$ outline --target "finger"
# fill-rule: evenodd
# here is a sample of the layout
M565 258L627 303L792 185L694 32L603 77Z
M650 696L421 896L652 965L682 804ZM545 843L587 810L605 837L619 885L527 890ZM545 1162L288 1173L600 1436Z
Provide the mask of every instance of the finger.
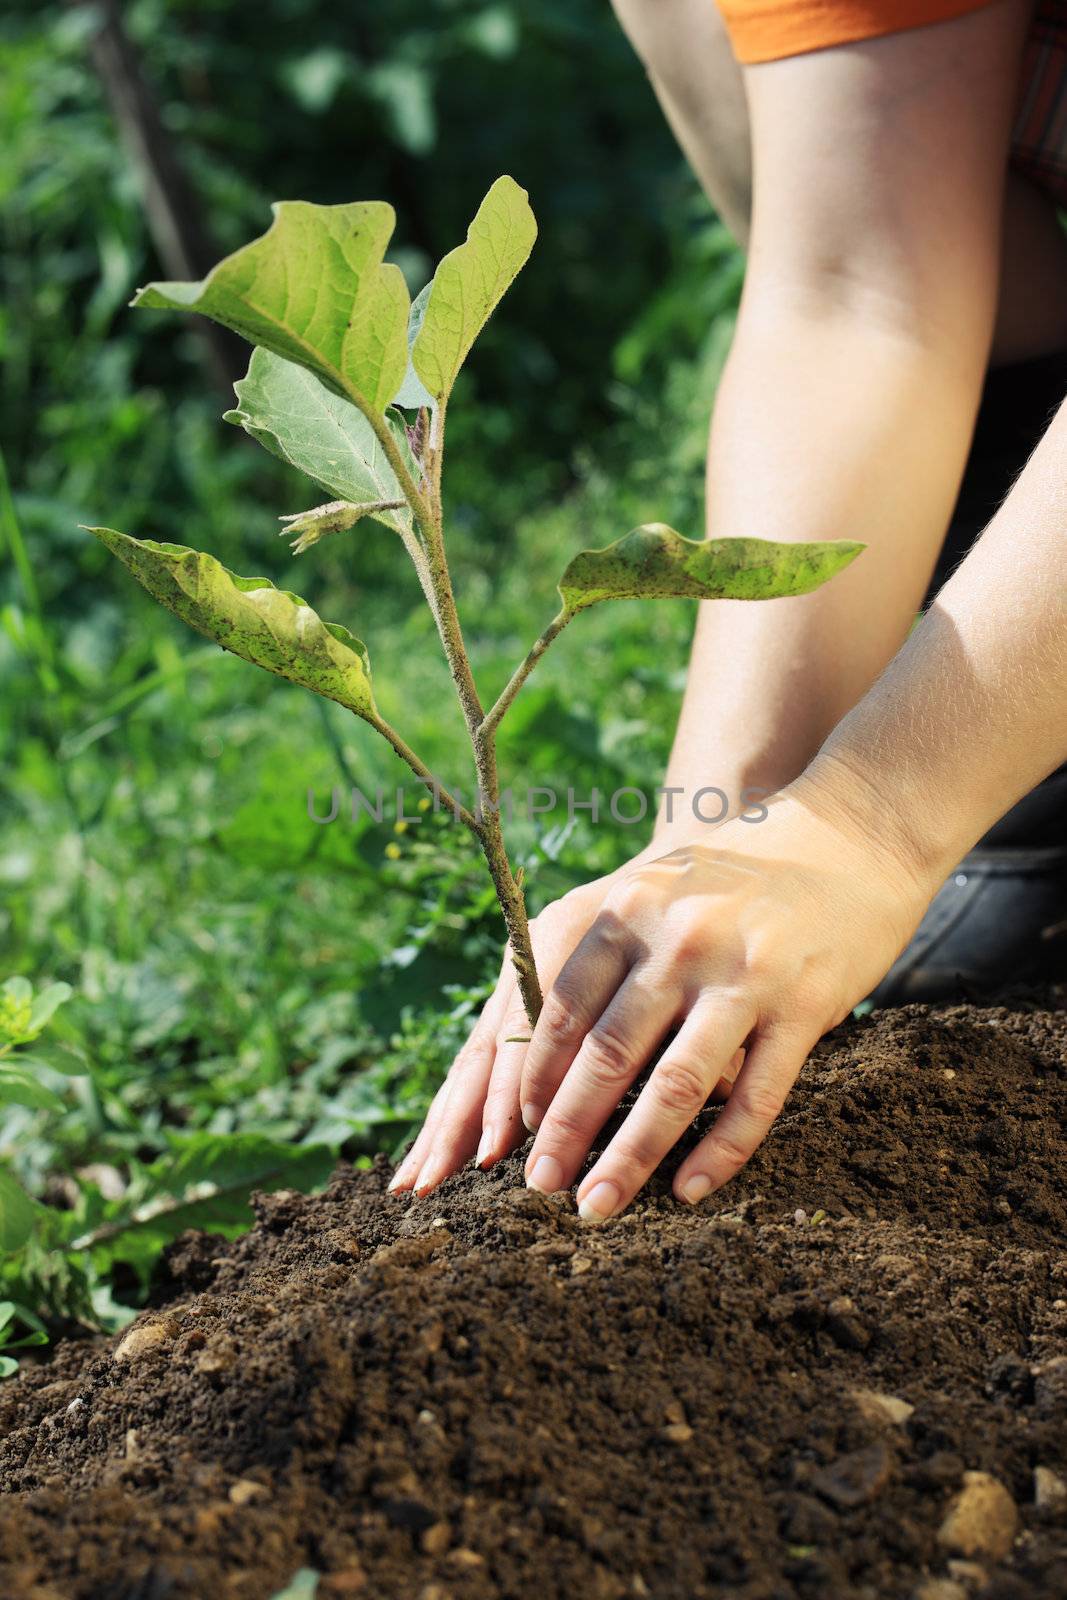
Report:
M444 1081L438 1089L424 1123L413 1145L398 1167L389 1185L389 1191L396 1192L414 1188L433 1147L438 1133L444 1121L455 1075L463 1070L472 1050L477 1060L486 1040L491 1044L499 1011L506 998L506 990L502 993L505 980L503 971L497 985L478 1018L470 1035L453 1062Z
M436 1187L447 1176L459 1170L475 1153L480 1134L482 1109L491 1074L495 1050L494 1036L486 1029L479 1027L464 1046L452 1067L447 1081L448 1091L442 1110L429 1138L425 1158L412 1185L413 1192L420 1197Z
M633 943L620 918L610 911L602 911L564 964L547 995L525 1057L521 1075L520 1100L522 1119L531 1133L538 1128L580 1046L624 980L632 963Z
M389 1193L410 1190L426 1157L433 1131L440 1119L447 1098L449 1086L447 1076L437 1090L422 1126L414 1142L398 1165L388 1186Z
M533 1030L524 1008L513 969L509 963L511 999L497 1037L496 1054L483 1120L483 1135L476 1158L479 1166L489 1166L521 1144L529 1131L520 1114L522 1074ZM572 954L577 940L557 937L537 951L539 976L544 989L551 989L568 957Z
M653 1069L636 1102L609 1145L577 1190L579 1216L586 1221L601 1222L616 1214L628 1204L706 1104L713 1089L721 1081L753 1023L752 1011L726 1007L710 995L699 1000Z
M681 1164L672 1186L676 1197L694 1205L731 1179L755 1152L779 1114L789 1092L816 1040L807 1034L775 1030L756 1033L728 1101L711 1131Z
M572 1183L600 1129L673 1024L682 1003L681 990L650 984L648 980L631 974L589 1030L540 1127L526 1165L527 1185L549 1194Z
M721 1104L728 1099L745 1058L745 1050L742 1048L737 1051L713 1090L710 1098L713 1103Z
M519 1087L523 1064L532 1030L516 982L512 981L509 1001L495 1039L495 1059L482 1115L482 1133L476 1157L479 1166L488 1167L517 1147L528 1136L519 1111Z

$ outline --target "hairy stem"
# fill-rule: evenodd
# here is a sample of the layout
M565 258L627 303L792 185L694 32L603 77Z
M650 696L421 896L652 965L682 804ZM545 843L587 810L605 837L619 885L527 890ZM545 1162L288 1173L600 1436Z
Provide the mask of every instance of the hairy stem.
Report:
M476 817L458 802L407 744L396 730L380 716L365 719L381 734L421 781L433 791L435 797L443 801L453 813L474 835L482 843L482 827Z
M564 607L543 631L531 648L523 661L515 670L501 694L484 719L481 730L483 736L493 734L528 676L547 649L575 614Z
M511 870L499 818L499 786L495 747L495 726L527 674L569 617L561 614L537 643L504 694L509 698L488 727L466 650L445 552L441 490L444 414L443 404L431 418L432 427L426 446L428 496L420 491L409 473L385 419L366 413L413 513L420 533L420 553L425 555L426 590L473 747L480 798L474 816L449 796L395 731L380 717L374 724L423 782L432 784L479 841L490 872L507 929L510 950L520 992L531 1027L536 1023L542 1002L522 889ZM422 581L421 563L415 562Z
M542 1009L543 999L536 968L523 892L510 867L497 809L483 810L480 835L483 851L494 885L507 928L510 953L525 1011L532 1028L536 1023Z
M543 999L537 974L523 892L511 869L500 823L500 793L494 732L479 729L474 739L475 756L479 787L477 818L480 825L480 840L507 927L510 951L520 992L531 1028L535 1025L542 1007Z

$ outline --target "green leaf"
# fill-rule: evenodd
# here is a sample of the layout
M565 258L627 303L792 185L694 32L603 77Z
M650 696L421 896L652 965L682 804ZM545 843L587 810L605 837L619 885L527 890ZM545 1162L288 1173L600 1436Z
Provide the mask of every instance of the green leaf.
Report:
M382 413L403 379L407 356L408 291L399 268L382 263L396 221L392 207L379 201L327 206L293 201L274 204L272 227L257 240L223 260L200 282L156 282L140 290L132 303L136 306L197 311L231 328L250 341L314 372L326 385L367 411Z
M0 1105L16 1104L35 1109L46 1109L54 1111L65 1111L66 1105L62 1098L25 1071L20 1071L5 1061L0 1063ZM32 1065L32 1058L20 1057L13 1058L19 1068Z
M31 1053L25 1054L20 1051L6 1060L22 1070L29 1068L45 1068L65 1076L72 1077L88 1076L89 1065L80 1047L63 1042L34 1040Z
M267 578L239 578L210 555L181 546L138 540L107 528L89 528L130 570L140 583L159 601L191 626L238 656L338 703L371 721L376 717L367 651L364 644L339 624L326 623L297 595L276 588Z
M11 1253L21 1248L32 1232L36 1216L36 1205L6 1167L0 1165L0 1252Z
M818 588L848 565L865 547L855 542L790 543L751 538L728 538L706 541L688 540L663 523L641 525L605 548L580 552L570 561L558 586L566 609L573 614L603 600L658 597L759 600L804 594Z
M6 995L14 1002L19 1005L32 1002L33 990L31 983L23 976L18 975L7 978L0 987L0 994Z
M48 1343L48 1336L44 1325L38 1316L27 1308L12 1301L6 1300L0 1303L0 1345L7 1349L16 1348L38 1347ZM18 1338L12 1338L12 1326L16 1318L26 1325L30 1331Z
M18 1370L19 1364L17 1360L7 1356L0 1356L0 1380L13 1376Z
M284 1187L306 1190L327 1182L335 1162L334 1150L325 1145L298 1147L254 1133L228 1135L199 1133L171 1138L171 1150L146 1167L140 1176L141 1200L127 1198L107 1204L90 1236L71 1240L72 1249L92 1248L98 1267L119 1259L147 1271L165 1244L189 1228L239 1233L253 1222L248 1198L252 1191Z
M434 274L424 318L412 348L413 369L437 402L447 398L467 354L494 309L528 258L538 231L526 192L506 174L493 183L470 226L466 242L443 258Z
M33 1000L30 1023L30 1029L35 1034L40 1032L60 1005L64 1004L73 994L73 988L63 981L51 985L39 993Z
M234 386L239 405L224 414L224 420L238 425L282 460L295 467L344 500L355 503L403 501L402 491L372 428L358 408L323 385L313 373L260 347L253 352L247 375ZM417 475L401 418L387 411L386 420L406 464ZM411 530L411 508L405 506L372 513L395 531Z
M412 303L409 317L408 334L409 356L404 380L393 400L393 404L411 410L434 406L434 399L415 371L411 356L411 350L421 329L433 284L426 285Z

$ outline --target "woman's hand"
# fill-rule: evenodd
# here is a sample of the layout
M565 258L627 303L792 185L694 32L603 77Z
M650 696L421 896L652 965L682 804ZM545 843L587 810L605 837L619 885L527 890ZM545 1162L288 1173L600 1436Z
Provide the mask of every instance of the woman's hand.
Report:
M598 1133L664 1040L672 1036L628 1117L577 1192L581 1215L602 1221L626 1206L715 1091L721 1098L736 1077L728 1105L707 1137L684 1161L674 1181L677 1197L694 1203L735 1175L768 1131L814 1043L874 987L912 934L937 884L915 864L904 834L889 828L848 780L819 784L801 779L770 804L763 822L732 821L713 831L697 824L682 844L658 856L653 848L617 873L574 892L545 911L534 925L534 945L547 1001L531 1040L509 963L393 1185L425 1193L476 1153L484 1166L516 1147L525 1126L538 1133L526 1167L529 1186L550 1193L573 1184Z
M397 1170L389 1188L426 1193L477 1153L478 1164L486 1167L510 1152L528 1136L520 1115L519 1084L531 1030L518 989L510 954L506 952L497 985L435 1098L417 1139ZM531 924L531 937L540 981L547 989L590 927L619 875L614 874L577 888L550 905Z
M903 835L895 845L888 825L879 830L868 802L862 827L855 821L845 793L831 799L803 778L769 805L767 819L755 825L737 821L633 871L611 888L593 925L555 980L527 1051L519 1089L524 1118L538 1133L525 1168L529 1186L550 1193L573 1184L600 1129L668 1034L676 1030L616 1135L578 1188L579 1213L588 1221L604 1221L625 1207L689 1126L740 1050L745 1055L726 1106L708 1135L685 1159L673 1180L676 1197L695 1204L742 1168L771 1127L814 1043L874 987L913 933L937 884L919 869Z

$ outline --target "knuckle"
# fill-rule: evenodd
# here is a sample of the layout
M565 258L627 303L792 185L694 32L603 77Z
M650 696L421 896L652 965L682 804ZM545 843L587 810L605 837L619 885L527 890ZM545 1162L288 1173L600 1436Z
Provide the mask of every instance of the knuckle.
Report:
M572 1042L581 1029L575 1008L564 990L557 983L545 999L538 1026L550 1047L566 1046Z
M640 875L635 873L614 886L604 902L601 916L598 920L597 926L604 922L610 925L626 922L645 907L647 900L647 887L642 883Z
M550 1119L550 1140L544 1144L544 1152L555 1153L587 1138L588 1132L580 1116L564 1107L559 1108L553 1103L546 1123Z
M728 1172L734 1172L743 1166L749 1158L750 1150L730 1135L713 1135L711 1142L711 1148L716 1164Z
M471 1071L483 1065L488 1055L492 1053L494 1042L492 1036L488 1031L480 1032L476 1030L464 1043L451 1065L442 1088L446 1092Z
M596 1081L610 1086L628 1078L632 1063L631 1053L625 1043L608 1029L596 1027L587 1035L583 1051L583 1065Z
M767 1084L745 1085L741 1080L735 1088L731 1097L731 1103L736 1105L737 1109L761 1124L773 1122L779 1115L785 1103L785 1094L774 1085Z
M502 1048L508 1045L508 1041L512 1041L529 1038L531 1034L530 1024L524 1010L520 1007L505 1016L499 1026L495 1041L497 1048Z
M672 955L675 962L688 965L700 960L708 953L709 941L706 927L700 921L688 920L679 924L673 932L671 944Z
M708 1085L704 1075L695 1066L680 1060L663 1060L654 1075L657 1098L664 1107L672 1111L695 1114L704 1104L708 1094Z

